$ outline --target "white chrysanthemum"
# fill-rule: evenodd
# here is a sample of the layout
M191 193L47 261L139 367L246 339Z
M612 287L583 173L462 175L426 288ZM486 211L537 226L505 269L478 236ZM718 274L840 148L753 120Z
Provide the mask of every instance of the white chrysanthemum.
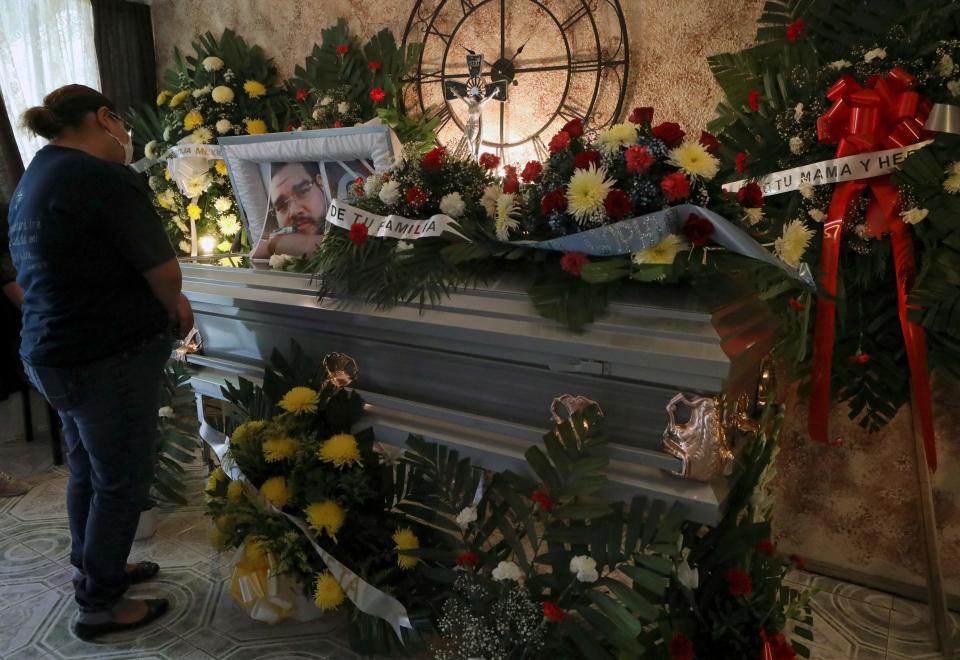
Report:
M210 144L213 140L213 132L208 128L202 126L191 133L191 142L198 144Z
M456 519L456 523L461 529L465 529L472 523L477 521L478 515L476 507L468 506L461 510Z
M945 170L945 173L949 176L960 176L960 161L955 161L950 163Z
M509 580L520 581L524 574L516 563L509 561L501 561L492 572L492 578L497 581Z
M363 193L366 198L374 198L379 192L383 183L382 176L375 174L365 178L363 186Z
M414 242L399 240L396 245L396 251L401 252L405 252L414 249Z
M466 205L459 192L452 192L442 197L439 207L441 212L453 218L458 218L462 216L466 209Z
M886 59L887 53L885 49L881 48L877 48L867 51L864 55L864 62L869 63L875 60L881 60Z
M495 222L495 232L498 239L502 241L509 241L509 233L520 225L515 216L519 208L516 202L516 196L512 193L503 193L499 195L496 203Z
M588 583L596 582L599 576L595 559L585 555L578 555L571 558L569 565L570 571L576 575L576 579L581 582Z
M337 106L337 112L341 114L345 114L350 110L348 102L339 102Z
M181 251L187 254L191 252L191 243L185 240L179 241L178 247Z
M601 150L608 154L616 153L619 149L636 143L637 139L637 131L635 125L628 123L614 124L610 129L600 133L598 139Z
M384 204L391 205L395 204L400 198L400 184L394 180L390 180L383 184L378 194L379 198Z
M162 406L158 411L158 417L167 418L174 418L175 416L173 408L169 406Z
M502 192L502 188L498 185L494 184L486 187L481 198L480 202L487 214L492 219L496 217L497 201Z
M748 225L753 226L759 223L763 219L764 215L763 209L760 206L755 208L747 208L743 209L744 214L744 218Z
M851 67L853 63L845 59L841 59L832 62L828 64L828 68L835 70L839 70L845 68Z
M914 225L925 219L929 213L928 209L924 208L911 208L901 214L904 222L908 224Z
M694 590L698 588L699 584L699 573L697 568L691 568L687 560L685 558L677 567L677 579L679 583L689 589Z
M152 160L156 157L156 147L157 143L156 140L150 140L144 147L144 155L148 158Z
M230 87L221 85L214 88L211 93L211 96L214 101L218 103L225 104L233 102L234 98L234 92Z
M164 129L163 135L163 139L166 143L170 141L172 128L169 126Z
M148 178L148 186L151 190L155 191L159 190L162 186L162 179L158 176L155 175Z
M668 265L673 263L677 255L686 245L679 237L673 234L668 234L657 244L653 246L639 251L633 254L632 259L638 265Z
M808 216L813 220L818 223L823 223L826 218L826 214L821 210L817 208L813 208L808 211Z
M952 76L956 70L956 66L950 54L944 54L938 63L936 69L937 74L944 78Z
M670 151L668 163L677 167L689 175L709 180L715 177L720 167L720 161L714 155L710 154L702 144L694 140L684 140L681 144Z
M798 122L802 119L804 112L804 104L801 102L796 105L794 111L794 120Z
M789 141L789 148L792 154L796 155L800 154L803 150L804 145L802 137L796 136L792 136Z
M798 219L789 222L785 225L781 236L774 241L774 251L781 260L790 265L795 267L799 265L814 235L814 231L808 228L802 220Z
M312 117L314 120L319 121L322 117L323 112L319 109L315 109L312 113Z
M613 187L614 182L607 178L607 172L605 168L596 168L592 163L588 169L577 169L571 177L567 187L568 210L581 225L594 224L599 224L604 212L604 201L607 195Z
M813 198L814 192L814 186L810 183L801 183L798 189L800 193L803 198L809 200Z
M222 135L228 133L232 127L232 123L226 119L222 119L216 122L215 127L218 133Z
M218 219L217 222L218 227L224 236L229 237L236 235L241 229L241 225L236 215L234 214L227 214Z
M960 176L956 175L953 175L944 180L943 185L943 189L947 192L951 194L955 194L960 193Z
M284 254L274 254L269 259L269 265L272 269L283 270L287 263L293 260L292 256Z
M233 207L233 202L231 198L224 196L220 196L215 200L214 205L215 209L220 213L224 213L228 210Z
M224 62L221 58L214 56L209 56L202 61L202 65L205 70L209 72L218 71L223 68Z
M320 105L324 107L330 105L333 101L332 97L328 96L324 96L320 101Z
M951 80L946 83L947 90L953 97L960 96L960 80Z
M186 234L190 231L188 226L180 216L174 216L173 221L180 231Z
M208 85L194 90L193 90L192 94L194 98L199 98L205 95L211 93L212 87Z
M205 192L212 182L208 171L191 178L187 181L185 186L186 190L186 196L190 198L197 198Z

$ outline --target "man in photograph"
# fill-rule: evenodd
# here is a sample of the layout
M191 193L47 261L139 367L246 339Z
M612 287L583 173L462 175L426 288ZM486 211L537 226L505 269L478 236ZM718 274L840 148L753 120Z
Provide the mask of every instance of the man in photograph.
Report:
M270 206L278 228L270 234L264 251L262 241L253 256L261 258L276 254L284 254L298 257L311 255L322 240L326 212L329 204L323 191L320 164L313 162L272 163L269 191Z

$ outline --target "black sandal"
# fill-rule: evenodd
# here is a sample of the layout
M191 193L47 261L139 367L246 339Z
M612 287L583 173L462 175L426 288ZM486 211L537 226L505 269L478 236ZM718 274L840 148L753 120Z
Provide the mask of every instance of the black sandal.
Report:
M135 564L134 570L125 573L126 578L128 585L141 583L151 579L157 575L159 571L159 566L156 562L143 561Z
M130 630L145 626L153 622L169 610L169 603L168 599L147 599L143 601L148 609L146 615L138 621L129 623L120 623L112 620L94 624L77 621L72 628L78 638L84 641L90 641L105 634Z

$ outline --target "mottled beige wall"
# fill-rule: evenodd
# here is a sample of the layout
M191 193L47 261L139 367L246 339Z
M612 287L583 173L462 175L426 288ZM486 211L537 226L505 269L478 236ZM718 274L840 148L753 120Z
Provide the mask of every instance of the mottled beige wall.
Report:
M917 513L913 456L908 436L909 418L902 413L884 433L869 435L847 420L844 411L834 413L834 428L848 440L841 449L812 445L805 433L806 406L793 408L785 432L774 485L776 530L783 548L823 562L917 584L923 580L923 551ZM675 0L671 2L623 0L628 23L632 62L630 106L654 105L660 119L678 120L690 131L700 130L712 115L718 96L705 57L751 44L762 0ZM168 66L173 46L188 48L195 35L207 30L217 33L230 26L250 42L262 45L275 60L282 76L289 76L319 39L322 28L345 16L355 31L366 37L387 26L400 38L413 0L371 2L367 0L153 0L153 12L160 69ZM941 467L937 477L937 507L944 533L945 566L952 578L953 593L960 593L960 514L956 506L960 469L960 410L948 404L960 393L956 386L938 396Z

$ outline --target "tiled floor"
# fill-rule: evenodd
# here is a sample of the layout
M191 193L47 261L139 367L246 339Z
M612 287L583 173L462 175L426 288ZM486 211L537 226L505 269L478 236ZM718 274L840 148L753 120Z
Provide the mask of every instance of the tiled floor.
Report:
M357 658L347 649L345 623L336 616L305 624L287 623L272 627L251 621L233 602L225 587L226 569L207 541L207 526L202 509L202 475L199 469L191 472L193 506L162 512L156 537L135 544L132 559L152 559L164 567L159 579L134 588L134 595L161 595L172 600L172 614L148 631L114 636L98 644L83 643L71 635L68 625L74 613L68 556L69 535L64 508L66 469L51 467L49 447L42 435L31 446L12 434L0 438L0 469L27 477L35 487L22 498L0 499L0 660L45 658L229 659L280 658ZM926 606L832 579L800 572L790 575L794 585L816 584L822 589L813 599L815 640L810 646L813 659L836 660L933 659L942 657L934 652ZM952 615L954 634L960 633L960 616Z

